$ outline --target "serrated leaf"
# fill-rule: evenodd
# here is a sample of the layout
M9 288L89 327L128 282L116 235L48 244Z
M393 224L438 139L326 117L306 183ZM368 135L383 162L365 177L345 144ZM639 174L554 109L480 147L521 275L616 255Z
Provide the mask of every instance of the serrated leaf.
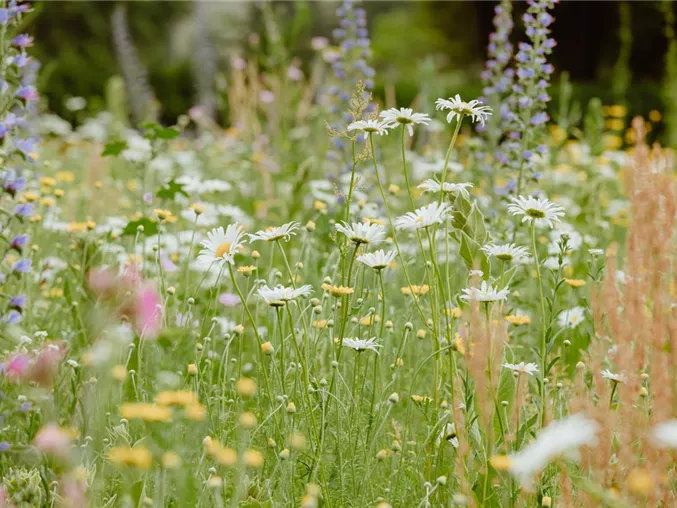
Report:
M185 185L177 182L173 179L160 188L156 195L159 199L174 200L177 194L180 194L186 197L189 197L189 194L184 190Z
M149 218L145 217L134 221L130 221L123 230L122 235L125 236L132 236L137 234L139 226L143 226L143 234L147 236L152 236L158 234L158 227L157 223Z
M115 141L117 142L112 142L105 145L104 149L101 155L105 157L108 156L116 156L120 154L124 150L128 147L126 141Z

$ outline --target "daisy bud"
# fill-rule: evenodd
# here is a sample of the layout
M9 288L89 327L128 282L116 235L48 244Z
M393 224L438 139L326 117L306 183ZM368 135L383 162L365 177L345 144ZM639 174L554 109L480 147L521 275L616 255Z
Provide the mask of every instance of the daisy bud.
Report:
M394 392L389 396L389 398L388 399L390 403L395 404L397 404L399 401L399 397L398 393Z
M339 364L339 362L335 360L331 362L332 369L333 368L338 368Z
M577 369L582 370L586 367L584 362L580 361L578 363L577 361L576 367Z
M217 475L212 475L207 481L207 485L208 487L217 489L223 486L223 481L221 477Z
M290 414L292 414L296 413L296 407L294 403L290 401L287 406L286 408L286 412Z
M204 206L201 204L197 203L193 203L191 206L191 208L194 212L195 214L199 216L200 215L204 212Z
M395 452L397 452L401 451L401 443L397 440L396 439L392 441L391 446L391 450Z
M541 506L546 507L551 507L552 501L550 496L543 496L541 503Z
M647 387L641 387L639 391L639 395L642 397L644 397L648 396L648 390L645 388Z
M322 312L322 307L320 306L317 306L313 307L313 313L316 314L321 314Z
M640 375L640 379L644 381L648 380L649 379L649 375L647 373L643 373Z
M390 452L389 450L381 449L376 455L376 459L381 461L386 459L390 454Z
M194 376L197 375L198 371L196 364L192 363L188 365L187 370L188 375Z
M236 326L235 326L233 330L233 333L236 335L240 335L242 334L244 330L244 326L240 324Z
M304 449L306 445L306 439L302 434L296 433L290 437L290 438L289 442L292 449Z
M211 447L212 443L212 438L209 436L208 436L203 439L202 443L204 447Z
M400 188L398 185L394 184L390 184L388 188L389 193L393 195L395 195L400 192Z
M447 481L447 477L445 476L439 476L436 480L436 482L440 485L446 485Z
M385 328L388 330L392 330L393 328L393 322L391 320L387 320L385 324Z
M308 232L313 232L316 228L316 223L311 220L309 220L306 225L305 227Z
M143 225L139 225L137 228L137 232L141 233L144 232L144 228L145 229Z
M261 350L263 354L269 355L273 354L274 350L273 346L270 342L266 342L262 344L261 345Z
M425 330L421 329L419 329L416 334L417 338L419 339L423 339L425 336Z
M167 294L170 295L170 296L175 294L176 290L174 286L168 286L166 290Z
M111 371L111 375L113 379L120 382L125 380L124 379L126 378L127 374L127 370L125 366L119 364L112 367Z
M187 301L188 305L193 306L195 302L194 298L190 297Z
M268 447L273 448L277 447L276 446L276 443L274 439L272 438L268 438L267 443Z
M330 284L332 283L332 279L328 276L323 279L323 283L331 285Z
M413 323L409 322L406 322L404 325L405 330L410 331L414 330L413 329Z
M253 250L251 254L252 258L254 259L258 259L262 256L261 255L258 250Z
M563 343L565 347L570 347L572 343L571 342L571 341L567 339L568 340L564 340Z
M286 448L279 453L279 457L283 460L285 460L289 459L290 455L290 450Z

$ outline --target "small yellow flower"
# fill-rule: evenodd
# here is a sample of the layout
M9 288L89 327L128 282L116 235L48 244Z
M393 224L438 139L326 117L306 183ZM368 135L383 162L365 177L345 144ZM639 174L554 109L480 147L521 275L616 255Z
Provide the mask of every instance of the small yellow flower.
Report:
M39 183L44 186L49 187L55 186L57 182L55 178L47 176L46 176L39 178Z
M55 189L54 192L53 192L56 197L59 198L63 197L65 194L64 190L62 189Z
M127 374L127 370L125 366L120 364L113 366L111 370L111 375L114 380L118 381L122 381L126 378Z
M295 433L290 436L289 441L290 447L295 450L300 450L305 448L307 443L306 442L306 437L299 433Z
M461 355L465 355L467 351L466 350L465 341L463 337L462 337L457 333L456 333L454 341L454 347Z
M244 452L243 457L244 462L248 467L253 468L261 468L264 463L264 457L262 453L257 450L249 449Z
M231 466L237 464L237 453L234 449L224 446L216 440L210 438L208 442L205 444L208 454L216 461L220 464L227 466ZM206 437L204 441L207 441Z
M531 323L531 320L529 316L525 315L515 314L517 315L509 315L505 317L506 321L516 326L526 325Z
M187 373L192 376L198 375L197 374L198 372L197 365L193 363L192 363L188 365L187 369Z
M68 226L69 231L73 233L80 233L86 231L87 227L87 223L83 222L70 222Z
M149 450L141 445L133 448L127 447L113 447L108 453L108 460L116 466L126 466L135 467L139 469L146 470L150 468L152 464L152 456Z
M388 190L390 194L395 195L399 193L400 189L400 188L398 185L394 184L390 184L388 188Z
M413 295L417 297L428 293L430 288L427 284L419 286L420 285L413 285L410 287L400 287L402 295Z
M340 297L352 294L354 293L354 289L352 287L340 286L335 286L325 283L321 285L322 289L331 293L335 297Z
M55 177L58 182L72 183L75 179L75 176L73 172L69 171L60 171L56 173Z
M651 110L648 116L650 120L651 121L655 123L661 121L662 117L661 113L657 110Z
M237 271L247 276L251 275L252 273L253 272L257 270L257 267L254 265L250 265L248 266L241 266L237 268Z
M254 396L256 392L257 386L255 381L250 378L244 377L239 379L236 383L235 387L237 391L240 396L249 398Z
M490 460L491 466L498 471L508 471L511 466L511 460L508 456L504 455L493 455Z
M364 317L359 320L361 321L359 321L361 325L366 326L372 325L376 323L379 323L381 320L380 316L372 314Z
M309 220L306 225L305 227L308 232L313 232L316 228L316 224L314 221L310 220Z
M638 468L631 471L626 478L626 484L629 490L634 494L642 496L649 494L654 487L655 483L651 473L645 469Z
M171 409L165 406L146 403L126 403L121 405L120 410L120 414L123 418L130 419L140 419L146 421L159 421L166 422L171 420L172 414Z
M564 280L566 284L574 288L578 288L583 286L586 285L586 281L581 279L571 279L565 278Z
M315 200L313 204L313 207L315 210L322 211L327 209L327 204L319 200Z
M153 212L161 221L167 221L173 215L171 211L162 209L154 209Z
M174 452L171 451L164 453L161 459L162 465L165 469L175 469L180 466L181 460L178 454Z
M240 415L238 419L239 423L243 428L247 429L251 429L255 427L257 423L257 420L253 413L249 412L245 412Z
M33 192L29 191L28 191L24 193L20 199L21 200L27 202L32 202L36 201L39 197L39 195Z
M323 329L327 327L328 321L326 320L316 320L312 322L312 326L315 328L319 329Z
M48 197L44 197L40 199L40 203L42 206L49 207L47 208L52 207L56 205L56 200L55 202L54 198Z
M617 118L622 118L626 116L628 111L626 107L622 105L610 105L608 111L610 116Z
M452 318L457 319L461 317L462 315L462 310L458 307L455 307L451 308L447 308L447 314L451 316Z
M198 403L198 398L196 393L186 390L182 390L180 391L165 391L159 392L155 398L157 404L169 406L170 405L177 405L186 406Z
M362 220L363 223L367 223L373 225L384 225L385 223L386 222L382 219L372 218L368 217L364 217Z
M196 215L200 215L203 213L204 213L205 208L204 205L197 203L193 203L190 207L195 213Z
M271 342L270 343L269 341L262 344L261 345L261 350L263 354L269 355L273 353L274 352L274 348Z

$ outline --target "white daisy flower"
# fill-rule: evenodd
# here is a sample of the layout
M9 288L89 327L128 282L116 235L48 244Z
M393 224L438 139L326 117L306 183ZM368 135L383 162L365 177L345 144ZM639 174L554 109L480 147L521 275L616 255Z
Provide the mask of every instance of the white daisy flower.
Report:
M264 230L261 230L253 234L249 234L250 241L254 241L261 240L270 242L282 239L289 241L291 237L296 234L295 231L299 226L299 222L292 221L281 226L275 227L270 227Z
M455 195L462 195L468 200L470 196L467 189L473 187L473 183L454 183L446 182L442 185L438 182L432 179L429 179L417 186L421 189L425 192L432 192L436 193L441 191Z
M444 441L449 442L454 448L458 448L459 443L454 423L447 423L442 430L437 438L436 442L438 446Z
M362 352L366 350L371 350L378 354L377 348L383 347L377 343L376 337L368 339L350 338L343 338L343 346L351 348L358 352Z
M615 383L626 383L627 378L624 374L620 373L614 373L607 369L601 371L602 377L611 381Z
M488 106L483 105L479 100L473 100L466 102L463 101L458 93L455 97L447 99L438 98L436 102L436 109L441 110L449 110L447 117L447 122L451 123L454 118L460 118L462 116L469 116L473 122L480 122L483 126L488 116L492 115L492 109Z
M223 227L216 228L207 233L207 239L200 243L204 247L200 252L197 259L199 262L207 264L215 263L222 264L226 262L234 265L234 257L245 242L243 228L240 224L236 223L227 226L225 233Z
M374 134L381 135L388 134L388 130L391 126L389 123L377 120L359 120L352 123L348 125L347 130L350 131L355 130L370 134Z
M414 113L411 108L392 108L380 113L380 117L388 124L392 125L397 123L406 126L410 136L413 135L413 124L420 124L427 125L431 120L427 114L418 113Z
M588 249L588 253L593 257L599 257L604 255L605 253L606 252L602 249L592 248L590 249Z
M269 305L275 307L279 307L283 306L287 303L294 300L299 297L303 296L307 296L312 293L313 289L311 285L306 285L296 288L286 287L279 285L274 288L270 288L265 285L258 289L257 294Z
M341 222L341 224L336 224L336 230L345 235L349 240L358 245L363 244L367 244L376 245L385 239L385 229L382 225L365 222L366 223L355 223L349 224L345 222Z
M501 366L508 369L512 371L513 373L524 374L532 375L540 370L535 362L527 363L521 362L517 364L506 363Z
M396 252L394 251L385 252L384 250L378 250L372 253L366 253L357 257L357 261L377 271L382 270L392 263L396 256Z
M553 422L539 432L534 441L514 455L508 456L508 465L507 470L517 478L524 487L531 487L534 476L539 473L553 460L565 454L571 455L577 452L582 445L594 446L598 443L596 435L599 430L599 423L581 414L576 414Z
M486 302L505 301L509 294L509 288L507 287L499 290L498 287L493 287L485 281L482 281L479 288L473 287L466 288L461 291L464 293L460 298L467 302L475 301L480 302Z
M672 419L659 424L653 427L651 434L652 440L654 445L660 448L670 448L677 449L677 419Z
M564 216L564 209L559 205L544 198L538 198L520 196L512 199L512 203L508 205L508 211L513 215L523 215L522 222L527 222L531 223L536 221L536 224L546 223L552 228L554 224L560 221L560 217Z
M418 209L414 212L409 212L402 216L398 217L395 221L395 227L399 230L413 230L430 227L435 224L440 224L450 215L451 207L445 203L441 204L434 202Z
M560 327L567 328L575 328L585 320L585 311L583 307L577 306L570 309L562 311L558 316L558 323Z
M513 261L518 262L528 256L528 251L525 247L517 246L512 243L502 245L490 244L481 248L488 255L493 256L499 260L504 261Z

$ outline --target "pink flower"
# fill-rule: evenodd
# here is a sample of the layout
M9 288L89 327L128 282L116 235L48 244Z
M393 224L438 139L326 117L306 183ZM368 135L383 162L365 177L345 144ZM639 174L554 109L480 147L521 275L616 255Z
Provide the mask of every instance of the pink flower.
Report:
M175 272L177 269L176 265L175 265L167 255L163 253L160 257L160 261L162 268L165 272L170 273Z
M149 286L139 288L137 292L135 298L134 318L133 320L136 333L146 338L156 338L160 331L162 326L161 300L159 296L153 288Z
M36 382L43 387L51 385L58 371L60 364L64 357L66 352L66 347L64 343L58 342L52 342L44 345L36 357L28 375L29 379Z
M59 491L62 499L60 504L57 505L62 508L73 507L82 508L86 508L90 506L86 495L87 484L85 480L66 477L60 481L60 487Z
M68 456L71 445L71 438L67 431L59 427L53 423L49 423L41 428L38 432L33 441L34 446L43 453L55 456L59 458L64 459Z
M7 377L18 380L22 380L26 375L30 367L31 359L29 355L25 354L17 354L9 358L9 359L3 366L3 372Z
M89 272L87 276L87 282L88 286L93 293L99 297L109 297L113 295L118 285L117 277L108 269L94 269Z
M240 299L237 295L230 293L224 293L219 296L219 302L223 304L224 306L229 307L233 307L240 304Z

